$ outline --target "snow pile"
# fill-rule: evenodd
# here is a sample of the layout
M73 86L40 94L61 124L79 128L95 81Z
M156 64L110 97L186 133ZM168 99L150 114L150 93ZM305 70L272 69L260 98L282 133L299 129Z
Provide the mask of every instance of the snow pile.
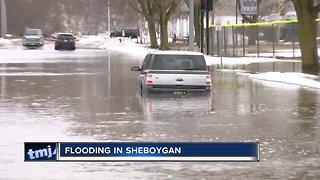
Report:
M101 36L82 36L76 44L77 46L82 47L93 48L97 48L101 45L104 44L107 39L105 38L107 37Z
M238 69L218 69L217 72L236 72L243 73L248 72L246 70Z
M10 40L6 39L0 38L0 47L7 46L7 45L11 45L12 43Z
M319 78L318 76L301 73L295 73L289 72L285 73L275 72L266 72L268 73L254 74L247 74L249 78L266 81L270 81L275 82L288 84L292 85L296 85L305 87L314 88L320 89L320 83L319 81L315 81Z
M104 49L112 50L120 52L125 53L136 56L142 58L144 58L148 53L154 51L158 51L147 47L147 45L143 44L138 44L136 39L122 38L111 38L103 44L99 46L99 48Z
M77 47L84 48L94 48L112 50L124 53L128 53L128 54L137 56L143 58L144 58L146 54L151 51L155 51L154 50L147 48L146 45L139 44L137 43L137 39L123 38L124 37L111 38L106 35L101 35L97 36L85 36L81 37L79 41L76 43Z
M222 60L223 65L244 65L255 63L276 62L280 62L282 61L277 59L271 58L251 57L223 57ZM216 65L221 64L221 59L222 58L218 57L205 56L206 61L208 66L212 65Z
M137 56L137 57L144 58L149 52L160 51L156 49L151 49L146 46L148 45L142 44L137 44L136 39L122 38L108 38L110 39L105 39L105 41L102 45L98 45L99 48L104 49L112 50ZM223 64L233 65L242 64L246 64L268 62L275 62L282 61L277 59L272 58L244 57L228 58L230 57L223 57ZM205 56L206 61L208 66L213 65L221 64L221 60L220 57L217 57Z

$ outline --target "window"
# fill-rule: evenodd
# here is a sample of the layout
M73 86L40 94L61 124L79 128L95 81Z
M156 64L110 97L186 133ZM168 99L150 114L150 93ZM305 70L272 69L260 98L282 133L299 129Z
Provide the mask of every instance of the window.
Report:
M59 36L58 34L58 39L68 40L72 39L70 40L74 40L74 36L70 34L60 34Z
M141 71L142 70L143 71L149 68L150 66L151 59L152 55L148 54L145 59L142 65Z
M155 57L153 63L153 69L162 70L206 70L206 64L203 56L201 55L155 55Z
M42 35L42 33L40 29L26 29L25 31L25 35L40 35L38 36Z

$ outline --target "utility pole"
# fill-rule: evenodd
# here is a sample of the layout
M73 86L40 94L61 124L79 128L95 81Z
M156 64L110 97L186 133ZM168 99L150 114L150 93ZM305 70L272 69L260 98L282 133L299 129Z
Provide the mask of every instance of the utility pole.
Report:
M111 34L111 30L110 21L110 1L108 0L108 5L107 9L108 17L108 28L109 36Z
M211 1L213 0L206 0L205 4L206 18L206 54L209 55L209 10L210 12L209 4L210 2L209 1L213 2Z
M90 35L91 33L92 27L92 23L90 21L92 17L91 16L91 12L92 0L89 0L85 3L87 3L86 5L85 20L86 28L85 26L87 33L87 35Z
M209 33L209 13L212 9L213 11L213 0L201 0L201 7L200 14L201 18L200 27L201 25L200 32L200 48L202 53L204 53L204 19L204 13L206 13L206 53L208 56L209 52Z
M1 37L4 38L7 32L7 17L6 8L6 4L5 0L1 0L1 5L0 3L1 7Z
M188 38L189 42L189 51L193 51L194 49L194 0L189 0L189 40Z
M236 24L238 24L238 0L236 0Z
M279 44L280 40L280 32L281 34L280 29L278 24L276 27L275 25L276 29L276 34L277 32L276 36L277 40L276 38L277 41L276 44ZM280 0L277 1L278 5L278 16L281 16L281 11L282 3L284 3Z
M206 0L201 0L201 4L200 17L200 49L201 53L204 53L204 46L203 48L204 44L204 21L203 23L204 19L204 14L206 7L205 8Z

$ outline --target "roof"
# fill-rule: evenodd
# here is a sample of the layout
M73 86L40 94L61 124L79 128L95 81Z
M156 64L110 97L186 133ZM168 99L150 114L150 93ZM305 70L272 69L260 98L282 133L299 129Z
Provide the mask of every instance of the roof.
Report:
M203 53L190 51L175 51L168 50L164 51L158 51L150 52L150 54L154 54L165 55L203 55Z
M57 35L74 35L71 33L57 33Z

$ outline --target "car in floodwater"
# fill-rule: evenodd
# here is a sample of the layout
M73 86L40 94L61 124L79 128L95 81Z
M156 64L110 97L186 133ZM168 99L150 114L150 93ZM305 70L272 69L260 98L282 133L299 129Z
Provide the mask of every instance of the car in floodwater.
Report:
M42 47L44 44L44 36L41 29L31 28L25 28L24 32L22 36L22 42L23 46L29 48L33 48Z
M210 92L212 88L211 76L209 71L203 54L198 52L178 51L158 51L147 54L141 67L139 66L132 66L130 71L138 71L139 73L137 77L137 86L141 93L164 92L177 93L200 92Z
M76 42L75 44L76 39L74 35L71 33L58 33L55 38L55 50L65 49L70 50L75 50L76 48Z

